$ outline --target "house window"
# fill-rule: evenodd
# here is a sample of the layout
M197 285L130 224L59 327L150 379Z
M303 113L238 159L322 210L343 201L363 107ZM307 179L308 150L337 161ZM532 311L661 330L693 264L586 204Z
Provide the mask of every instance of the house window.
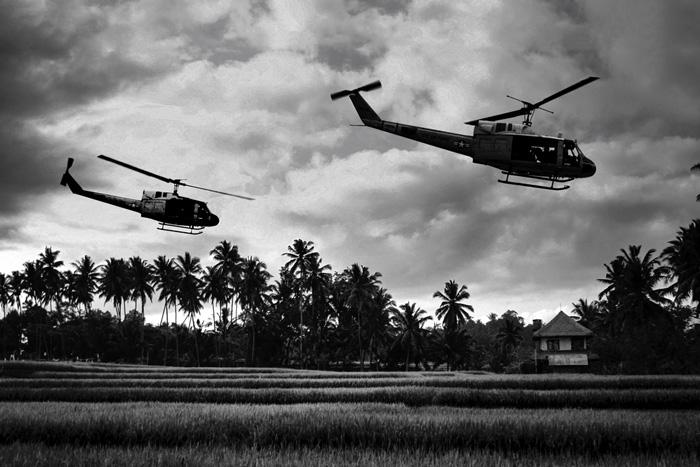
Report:
M557 339L549 339L546 341L547 345L547 351L559 351L559 340Z
M572 350L577 351L581 351L585 350L585 338L583 337L576 337L572 338Z

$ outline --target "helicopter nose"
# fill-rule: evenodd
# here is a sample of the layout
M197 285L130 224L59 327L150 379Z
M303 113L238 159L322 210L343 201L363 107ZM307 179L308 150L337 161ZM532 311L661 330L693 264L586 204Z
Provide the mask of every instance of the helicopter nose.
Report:
M585 158L583 162L582 169L582 177L590 177L594 175L596 171L596 166L594 162L589 159Z
M210 226L215 226L219 224L219 219L216 215L212 214L210 214L209 223Z

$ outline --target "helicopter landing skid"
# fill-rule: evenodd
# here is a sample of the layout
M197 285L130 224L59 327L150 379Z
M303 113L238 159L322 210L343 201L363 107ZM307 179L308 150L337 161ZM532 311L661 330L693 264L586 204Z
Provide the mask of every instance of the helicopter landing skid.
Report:
M161 222L159 225L158 230L179 233L189 235L199 235L203 233L204 226L185 226L176 224L172 224Z
M555 186L555 183L564 183L572 181L574 178L551 176L544 176L521 174L508 171L502 171L502 174L506 175L506 179L499 179L498 182L507 184L542 189L556 191L563 191L571 187L568 185ZM543 181L549 182L550 186L541 184L518 182L509 180L511 176Z

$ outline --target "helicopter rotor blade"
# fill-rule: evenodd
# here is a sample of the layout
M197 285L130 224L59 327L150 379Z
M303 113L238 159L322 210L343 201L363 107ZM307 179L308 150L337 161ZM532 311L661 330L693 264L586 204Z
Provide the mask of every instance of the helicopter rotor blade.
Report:
M97 157L104 160L108 161L126 168L143 174L160 180L165 182L170 183L180 184L179 180L171 179L145 170L140 168L118 160L112 158L104 155L98 155Z
M225 192L211 189L184 183L180 182L180 186L183 186L198 189L205 191L221 194L238 198L248 200L254 200L254 198L252 198L240 195Z
M528 114L530 110L526 108L522 108L517 110L495 115L474 120L466 122L464 124L471 125L476 125L480 120L491 121L495 121L502 120L514 117Z
M178 186L183 186L202 190L248 200L255 200L253 198L220 191L185 183L180 179L171 179L140 168L104 155L99 155L98 158L105 160L132 170L168 183L172 183Z
M584 79L543 99L537 103L532 103L510 96L506 96L522 103L523 107L520 109L466 122L464 124L472 125L476 125L479 120L494 121L502 120L522 115L526 115L535 110L540 109L542 105L573 91L600 78L592 76ZM551 113L553 113L546 109L541 109Z
M594 81L599 79L599 77L590 76L560 91L549 96L534 104L531 104L531 109L539 108L542 105L577 89Z

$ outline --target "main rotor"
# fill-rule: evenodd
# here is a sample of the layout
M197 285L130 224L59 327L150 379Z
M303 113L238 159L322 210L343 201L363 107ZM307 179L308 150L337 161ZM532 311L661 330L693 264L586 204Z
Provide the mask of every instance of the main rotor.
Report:
M477 125L480 120L495 121L503 120L514 117L524 115L523 125L532 126L532 118L535 111L539 109L550 113L554 112L541 107L543 105L553 100L573 91L600 78L592 76L580 81L545 98L535 103L530 102L508 95L507 97L517 101L524 105L520 109L466 122L464 124L473 125Z
M177 196L177 191L180 186L184 186L201 190L234 197L247 200L254 200L253 198L211 189L189 184L183 182L184 179L171 179L149 171L140 168L104 155L98 155L98 158L108 161L126 168L171 184L173 184L173 194Z

